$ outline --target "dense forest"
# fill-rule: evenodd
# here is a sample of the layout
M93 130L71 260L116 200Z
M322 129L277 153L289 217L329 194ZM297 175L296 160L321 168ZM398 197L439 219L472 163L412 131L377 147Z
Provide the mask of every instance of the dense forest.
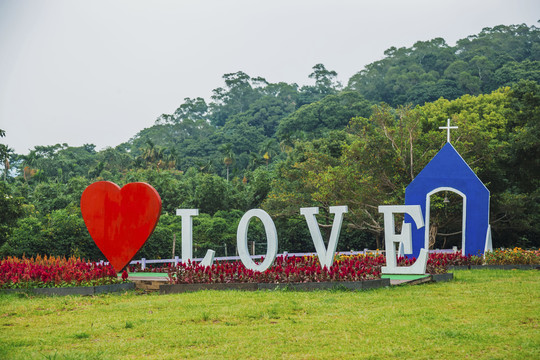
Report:
M176 208L198 208L201 214L194 218L194 255L200 256L210 248L219 256L235 254L237 224L247 209L262 208L274 218L278 232L280 251L315 251L307 225L299 212L300 207L320 206L319 223L328 235L332 219L328 206L349 205L337 250L356 250L382 248L382 219L376 207L383 204L404 204L404 189L446 142L446 133L438 129L449 119L460 128L452 133L452 143L491 192L490 216L494 246L539 247L540 237L540 28L523 25L501 26L485 29L450 46L441 38L418 42L409 48L388 48L383 59L368 65L350 78L346 87L337 81L337 73L320 64L314 66L310 75L312 85L300 86L283 82L273 83L240 71L223 75L224 86L214 90L209 102L202 98L186 98L173 113L161 115L150 128L142 130L126 143L98 151L90 144L79 147L62 144L35 147L27 154L17 154L5 144L0 144L0 157L3 167L0 189L0 256L41 254L79 256L96 260L104 258L89 236L81 216L79 202L83 190L94 181L109 180L121 185L142 180L155 187L163 200L163 211L157 229L136 257L171 258L174 233L180 238L181 220L175 214ZM431 201L432 247L447 248L461 244L461 199L448 194L440 194ZM253 221L249 233L258 254L266 252L264 230L259 222Z

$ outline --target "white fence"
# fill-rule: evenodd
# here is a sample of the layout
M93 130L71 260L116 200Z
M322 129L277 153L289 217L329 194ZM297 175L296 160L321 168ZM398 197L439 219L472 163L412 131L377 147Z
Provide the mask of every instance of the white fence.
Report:
M149 259L143 258L139 260L132 260L129 265L135 265L140 264L142 270L146 269L146 266L152 264L166 264L173 263L176 267L178 263L182 262L181 258L177 256L173 259ZM376 253L384 254L385 250L373 250L365 249L362 251L336 252L336 255L355 255L378 254ZM303 253L291 253L285 252L276 256L290 257L294 256L296 257L311 256L315 256L317 252ZM227 257L214 257L214 260L221 261L240 261L240 256L229 256ZM458 249L454 247L453 249L441 249L429 250L429 253L453 253L458 251ZM251 259L259 259L265 255L251 255ZM199 262L203 260L203 258L194 258L191 262ZM100 263L107 263L109 262L100 261Z

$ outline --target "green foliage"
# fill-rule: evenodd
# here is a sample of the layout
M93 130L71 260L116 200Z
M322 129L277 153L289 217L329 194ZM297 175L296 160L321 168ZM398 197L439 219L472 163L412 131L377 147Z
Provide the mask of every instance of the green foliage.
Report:
M74 256L92 260L98 260L104 258L100 251L92 240L88 232L80 214L80 209L76 207L69 207L66 209L54 210L45 216L41 216L34 212L18 221L12 235L9 239L6 247L9 251L9 255L33 257L39 255L68 256Z
M135 256L134 259L139 259L143 258L150 259L170 259L172 254L173 234L172 230L165 226L161 225L159 222L154 231L150 237L141 249ZM180 247L180 243L179 241L177 246Z
M94 259L100 256L100 252L95 244L90 237L80 214L80 210L77 206L73 208L63 209L54 211L46 216L46 222L42 231L44 238L47 242L49 251L46 254L58 256L65 255L81 257L81 258Z
M502 159L503 165L506 170L506 176L511 178L516 187L527 192L536 192L540 187L540 86L538 82L526 81L521 81L512 88L510 95L510 100L511 116L509 117L508 132L507 132L509 147L505 155Z
M302 107L297 111L281 121L278 128L277 135L281 140L287 137L300 138L316 138L331 130L343 129L353 117L369 117L371 104L360 95L354 92L341 92L335 95L330 95L319 101Z
M298 99L299 105L300 106L321 100L327 96L335 94L342 88L341 84L336 80L337 76L337 72L332 70L327 70L325 66L319 63L312 67L313 71L308 77L315 80L315 86L302 86Z
M24 198L18 197L14 197L11 193L9 186L3 182L0 182L0 252L2 252L2 247L7 240L17 222L17 219L23 215L22 202Z
M19 166L23 168L27 167L30 170L34 169L36 173L34 181L54 180L60 182L65 181L74 176L87 176L90 167L97 166L95 146L89 144L78 147L71 147L66 144L58 144L50 146L37 146L27 155L22 157L22 164ZM32 176L24 176L26 181L32 180Z
M13 232L8 241L2 248L4 255L13 255L21 257L25 255L29 257L38 255L39 254L48 254L51 249L48 245L43 233L43 228L44 226L41 221L37 216L31 215L18 220L17 225L13 230Z
M216 250L216 256L225 256L226 252L228 256L234 256L236 247L236 232L237 226L243 213L239 211L226 212L222 211L212 216L205 214L201 215L194 219L194 238L196 241L194 252L194 256L203 257L208 249Z
M4 144L0 144L0 164L2 164L4 168L3 173L3 178L6 182L10 167L10 160L14 154L14 150L10 148L6 145ZM5 131L1 129L0 130L0 137L4 137L5 135Z
M211 215L220 210L224 210L229 208L230 204L228 203L229 187L226 180L216 175L208 174L198 174L189 180L189 185L192 191L192 195L188 202L189 207L200 209L200 211Z
M385 51L385 58L368 65L349 80L348 88L357 91L370 101L378 102L383 101L394 106L407 103L418 104L434 101L441 97L452 100L466 94L476 95L491 92L500 87L510 85L522 79L538 80L540 69L540 29L534 26L529 27L524 24L507 26L502 25L491 28L484 28L481 33L457 41L456 47L449 47L443 39L439 38L428 41L419 41L410 48L391 48Z
M271 190L271 183L274 175L273 171L259 167L247 177L247 188L246 190L248 193L247 197L250 201L246 204L248 209L260 207L263 202L266 198L268 194Z
M257 87L259 83L265 84L266 80L259 78L253 79L248 75L239 70L239 72L226 74L223 77L227 88L220 88L214 89L212 98L215 102L210 105L211 111L211 115L210 120L212 124L218 127L223 126L229 117L235 114L241 113L248 110L250 104L261 97L261 93Z

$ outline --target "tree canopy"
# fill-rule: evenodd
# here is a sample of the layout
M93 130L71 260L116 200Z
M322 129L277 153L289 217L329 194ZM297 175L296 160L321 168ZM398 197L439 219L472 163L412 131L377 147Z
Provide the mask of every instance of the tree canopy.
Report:
M539 81L540 41L540 29L534 26L529 27L524 24L507 26L501 25L490 28L484 28L480 33L457 41L456 45L451 47L441 38L417 42L410 48L391 48L385 51L386 58L368 65L350 78L347 88L360 92L367 100L378 102L382 101L394 106L407 103L418 104L434 101L441 97L452 100L465 94L478 95L482 93L489 93L500 87L507 86L521 79Z

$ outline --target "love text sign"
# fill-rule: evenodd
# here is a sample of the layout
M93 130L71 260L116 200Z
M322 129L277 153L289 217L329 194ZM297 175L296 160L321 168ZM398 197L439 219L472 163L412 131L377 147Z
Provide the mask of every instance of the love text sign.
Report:
M83 218L91 236L99 248L115 269L119 271L127 265L151 235L158 221L161 210L161 198L155 189L146 183L130 183L121 188L112 182L99 181L86 188L81 197L81 210ZM240 259L246 268L256 271L264 271L272 266L278 251L278 237L274 222L268 213L261 209L253 209L246 212L240 220L237 230L237 246ZM402 243L407 251L411 246L411 234L410 224L405 225L401 234L394 234L394 213L405 213L411 215L419 227L423 226L419 206L381 206L379 210L384 214L387 257L387 266L382 269L384 273L425 273L428 252L423 251L420 261L409 267L396 267L395 245ZM331 206L328 212L335 214L327 247L324 242L316 217L320 209L316 207L300 208L300 214L304 215L321 267L330 268L333 264L344 216L348 211L348 206ZM259 265L251 258L248 248L248 236L249 224L253 218L258 218L264 226L267 243L267 250L263 260ZM193 217L199 214L198 209L177 209L177 215L181 217L182 226L181 255L183 262L191 261L193 257ZM209 267L213 262L215 251L209 249L201 264Z

